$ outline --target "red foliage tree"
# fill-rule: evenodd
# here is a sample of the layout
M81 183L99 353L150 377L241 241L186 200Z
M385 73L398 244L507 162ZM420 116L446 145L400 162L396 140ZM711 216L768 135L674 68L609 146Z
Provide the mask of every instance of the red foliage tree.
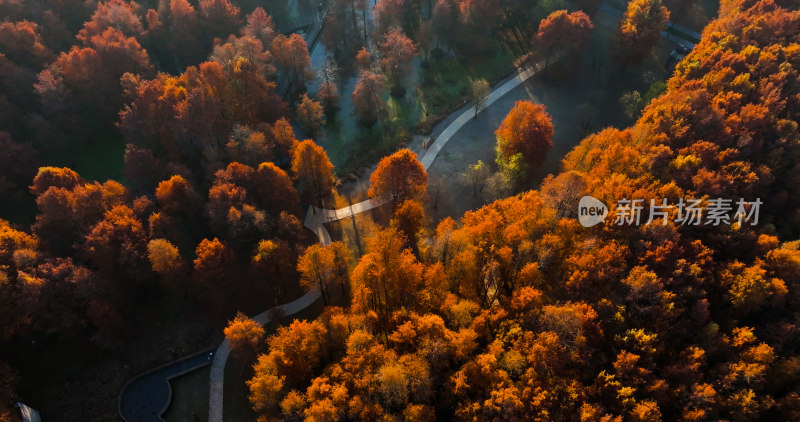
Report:
M497 159L503 169L514 166L515 156L519 155L526 168L522 171L520 177L527 178L541 165L552 146L552 139L554 128L551 119L544 106L535 104L529 101L518 101L503 121L495 133L497 137Z
M335 83L331 81L327 81L322 83L317 94L317 96L324 109L324 110L327 115L332 115L339 110L340 99L338 89Z
M402 149L381 160L375 170L370 177L370 186L368 194L371 198L388 200L392 201L397 205L406 200L413 199L420 199L426 191L428 177L426 171L413 152L407 149Z
M376 122L387 114L386 103L382 98L383 92L383 83L378 75L370 71L362 70L359 76L359 78L351 95L355 111L361 124L367 127L372 127Z
M128 2L124 0L110 0L98 4L90 20L86 22L81 30L77 35L77 38L84 43L88 43L91 37L101 35L108 28L115 28L121 31L125 36L138 38L145 32L139 16L140 12L138 4L132 1Z
M247 36L255 38L261 41L263 46L271 46L277 32L272 18L267 14L263 8L257 7L246 17L246 25L242 28L241 33L243 36Z
M299 198L297 190L295 189L289 176L286 172L268 161L259 165L254 177L254 185L253 192L256 204L273 215L277 215L281 212L285 211L294 215L300 215Z
M279 70L287 80L292 92L299 92L304 91L307 81L313 78L313 74L311 71L311 60L305 40L298 34L294 33L287 37L283 35L276 36L272 42L272 52Z
M106 212L104 218L93 227L87 236L83 248L90 261L98 268L109 276L122 277L138 281L145 280L150 266L147 260L147 236L142 224L135 216L132 209L124 205L118 205Z
M574 54L582 52L587 46L589 34L593 27L591 20L584 12L578 11L570 13L565 10L559 10L552 13L542 20L537 33L532 40L533 49L543 52L548 65L553 53L563 53Z
M404 10L404 0L380 0L375 3L374 11L375 31L376 38L382 38L391 30L401 27Z
M382 71L388 79L393 93L397 93L402 91L400 83L403 75L407 74L411 61L417 54L417 49L415 44L398 28L393 28L386 33L380 46L381 54L380 62Z
M68 52L62 53L51 66L39 73L35 88L40 97L46 114L51 117L61 130L71 138L95 140L99 140L113 131L117 112L123 104L122 91L120 79L124 73L129 72L148 75L153 69L146 52L134 37L127 37L116 28L110 27L100 34L89 36L85 47L74 46Z
M228 0L199 0L199 8L202 19L204 34L210 41L215 38L223 38L235 32L241 27L242 21L240 17L240 9Z

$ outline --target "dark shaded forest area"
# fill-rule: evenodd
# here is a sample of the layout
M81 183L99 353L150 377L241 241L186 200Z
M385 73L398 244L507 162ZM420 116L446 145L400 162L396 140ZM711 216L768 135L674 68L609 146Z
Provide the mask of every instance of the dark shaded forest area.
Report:
M543 105L517 103L497 132L497 163L514 195L468 213L434 223L424 214L428 196L425 168L408 149L382 159L370 180L369 197L387 201L361 256L341 242L318 246L312 233L302 227L306 206L333 207L338 180L319 135L326 118L338 112L339 86L312 65L307 42L299 34L281 34L268 10L229 0L0 0L0 421L17 421L16 399L39 402L44 415L69 421L108 420L117 391L83 391L88 386L46 376L54 368L120 357L139 340L152 315L187 302L215 328L242 312L250 314L293 299L303 290L320 289L326 302L336 289L345 299L310 321L296 321L263 340L263 329L240 315L224 331L236 350L255 359L249 401L262 420L800 420L800 3L797 0L722 0L718 17L704 29L700 43L677 66L663 93L652 99L631 128L608 128L587 137L563 159L563 170L529 191L531 175L552 145L553 127ZM387 119L387 98L405 96L404 77L416 58L450 54L462 61L478 60L498 45L497 34L506 30L534 45L527 59L573 60L582 53L600 2L581 0L551 12L545 3L497 0L380 0L331 2L320 41L359 71L353 91L353 118L368 129ZM671 221L639 227L604 224L585 229L576 220L578 199L589 194L608 204L624 199L741 198L763 201L758 225L683 226ZM620 68L630 70L647 57L670 15L659 0L632 0L616 33ZM489 91L485 80L470 88L477 112ZM324 81L313 98L305 94L310 80ZM110 172L95 167L119 161Z

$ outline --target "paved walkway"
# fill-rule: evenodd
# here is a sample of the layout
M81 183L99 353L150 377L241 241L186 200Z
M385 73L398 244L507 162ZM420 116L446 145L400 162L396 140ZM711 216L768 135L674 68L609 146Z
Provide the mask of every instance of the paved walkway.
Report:
M205 351L152 370L133 379L125 388L119 399L118 407L122 419L129 422L164 422L162 416L168 408L172 395L169 380L211 364L213 352Z
M383 205L385 201L370 199L338 209L322 209L310 206L303 224L316 235L322 245L331 244L332 239L324 224L342 220ZM211 365L209 407L209 422L223 422L223 412L224 371L231 350L229 343L225 339L214 353ZM467 108L443 130L423 155L420 160L426 170L433 164L437 156L458 131L476 115L473 108ZM278 310L285 315L293 315L305 309L320 298L320 291L312 290L297 300L268 310L254 317L255 320L263 325L269 322L274 311ZM543 67L542 61L526 69L518 71L517 75L494 89L487 98L484 109L489 106L540 71ZM144 406L136 413L141 417L129 418L130 421L148 421L161 422L160 415L165 411L169 401L161 405ZM140 380L136 379L129 389L135 389L140 381L146 382L154 389L164 389L163 382L153 380L167 380L175 376L167 377L163 374L157 376L158 370ZM124 417L126 404L123 399L120 406ZM603 4L610 12L620 12ZM158 414L157 410L148 410L163 405ZM688 33L684 27L678 27L681 32ZM135 408L128 406L128 411L133 412ZM664 31L661 36L668 36ZM155 395L163 396L164 392ZM172 393L166 393L168 398ZM691 33L692 36L700 34ZM207 360L207 355L202 357ZM170 389L167 382L166 388Z
M209 410L209 422L213 421L222 422L223 418L223 402L224 380L225 367L231 350L229 342L225 339L220 345L215 352L210 373ZM272 316L276 311L280 314L288 316L295 314L310 306L318 300L321 296L319 290L313 290L292 302L272 308L257 315L253 319L264 326L271 321Z
M317 235L320 239L324 239L323 244L330 243L330 236L322 224L338 221L383 205L385 201L369 199L349 206L337 209L321 209L314 207L310 207L305 220L304 225ZM431 166L444 147L463 126L476 116L473 108L467 108L441 132L436 139L425 152L420 160L426 170ZM541 70L544 66L544 60L524 70L518 71L517 75L494 89L488 97L484 106L479 113ZM556 57L550 61L556 61Z
M369 199L340 209L322 209L310 206L303 224L316 235L322 245L331 244L331 236L323 224L341 220L383 205L385 201ZM223 413L224 370L230 351L230 345L226 339L218 348L215 354L211 369L209 403L209 422L223 422ZM448 125L424 154L421 161L426 170L432 165L437 155L451 138L468 122L475 116L474 109L469 108ZM542 61L524 70L519 71L517 75L493 90L487 99L484 109L537 73L544 66ZM313 290L302 297L293 302L277 307L281 309L286 316L299 312L314 303L320 296L319 290ZM258 315L253 318L262 325L269 322L273 308Z

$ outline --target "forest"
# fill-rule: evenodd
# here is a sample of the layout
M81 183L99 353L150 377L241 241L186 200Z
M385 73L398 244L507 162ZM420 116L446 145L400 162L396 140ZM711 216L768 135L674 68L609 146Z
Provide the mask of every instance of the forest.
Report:
M590 36L601 29L599 0L347 0L282 2L242 0L0 0L0 422L20 422L19 400L40 410L44 421L119 421L118 398L129 378L227 341L253 420L362 421L712 421L800 420L800 2L796 0L723 0L691 51L675 63L662 87L628 92L618 100L631 123L590 129L565 156L552 158L559 141L557 110L535 101L514 101L487 141L495 162L462 163L467 196L485 197L486 204L452 217L438 218L440 187L416 142L458 109L474 120L485 119L495 85L518 68L537 65L545 80L576 77L570 70L591 54ZM675 202L691 197L708 210L716 197L761 202L758 224L682 225L676 209L655 224L581 226L577 206L584 195L599 199L616 214L620 198ZM603 66L623 80L651 62L668 22L689 17L694 1L633 0L625 3L608 41L615 60ZM439 62L450 59L474 72L502 47L514 52L507 76L440 83L463 86L459 92L419 93ZM319 292L319 310L295 319L276 314L266 327L247 316L301 298L306 292ZM350 124L368 138L343 159L336 155L337 130ZM364 179L361 197L370 206L358 220L343 193L350 179ZM332 242L311 229L308 217L349 206L349 215L321 226ZM426 102L413 126L403 114L404 103ZM559 160L559 171L540 176L547 159ZM174 420L201 420L197 409ZM315 60L317 42L331 55Z

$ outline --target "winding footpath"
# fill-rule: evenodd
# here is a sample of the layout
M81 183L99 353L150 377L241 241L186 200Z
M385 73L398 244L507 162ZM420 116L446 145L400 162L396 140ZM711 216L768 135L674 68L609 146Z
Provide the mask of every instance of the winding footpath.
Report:
M313 232L324 246L331 243L331 237L324 224L342 220L383 205L385 201L370 199L339 209L323 209L310 206L304 221L304 226ZM226 339L216 350L211 368L209 403L209 422L223 422L223 399L225 366L230 352L230 345ZM426 170L431 166L439 153L453 136L468 122L475 117L474 108L468 107L465 111L449 124L426 151L420 160ZM278 309L288 316L299 312L311 305L320 298L320 290L312 290L300 298L294 301L263 312L252 318L263 325L269 322L274 311ZM542 61L522 71L518 71L517 75L494 89L488 97L481 111L540 71L544 65Z
M133 422L148 421L163 422L161 416L168 406L171 395L169 380L198 368L211 364L209 399L209 422L223 422L223 400L225 367L231 351L229 342L225 339L212 354L205 352L151 371L133 380L126 388L125 393L130 391L145 399L141 402L134 402L127 399L125 394L119 400L120 413L124 419ZM304 221L304 226L314 233L324 246L333 242L325 224L345 219L381 206L385 201L370 199L338 209L324 209L310 206ZM475 117L474 107L466 107L437 137L421 157L420 161L427 171L445 146L465 124ZM316 302L321 296L319 290L313 290L292 302L272 308L257 315L253 319L263 325L269 323L276 312L282 315L290 316L302 311ZM545 64L541 61L523 70L519 70L515 76L493 89L480 112L542 70ZM692 37L700 35L677 26L676 30ZM685 40L677 40L673 37L673 41L689 46L693 46L692 42ZM603 4L607 12L620 14L620 12ZM156 396L165 397L167 402L162 403L163 399L152 399ZM662 32L661 36L670 37L666 32Z
M171 396L169 380L198 368L211 364L209 399L209 422L223 422L223 400L225 367L231 351L229 342L225 339L212 354L205 352L154 370L134 379L126 388L119 404L121 414L125 420L132 422L148 421L163 422L161 416L167 409ZM313 232L324 246L333 242L325 224L345 219L381 206L385 201L369 199L349 206L338 209L324 209L310 206L304 221L304 226ZM475 117L474 108L468 107L447 126L427 149L419 160L427 171L445 146L465 124ZM321 296L319 290L314 289L292 302L272 308L257 315L253 319L263 325L269 323L276 312L282 315L290 316L300 312L315 303ZM518 70L516 75L492 90L480 112L542 70L545 62L541 61L523 70ZM141 403L127 400L126 395L129 391L144 399ZM677 40L673 37L673 41L689 46L694 45L686 40ZM622 13L606 6L608 12ZM165 397L166 403L161 399L152 399L156 396ZM681 27L676 29L681 32L690 33ZM662 32L661 36L668 37L667 32ZM692 32L691 36L700 35Z
M357 214L376 208L386 202L373 199L370 199L338 209L322 209L311 206L304 221L304 225L318 237L322 244L329 244L331 240L330 235L324 225L325 224L349 218ZM444 147L463 126L476 116L474 108L469 107L449 124L428 148L420 160L426 171L431 166ZM494 89L487 98L484 106L479 113L509 92L540 71L543 66L542 61L522 71L519 71L517 75Z
M229 342L225 339L216 350L211 367L210 376L209 413L209 421L217 421L222 422L223 418L223 395L225 367L231 350ZM319 290L313 290L292 302L272 308L257 315L253 319L262 325L265 325L271 321L273 315L277 314L289 316L297 313L310 306L318 300L321 296Z

